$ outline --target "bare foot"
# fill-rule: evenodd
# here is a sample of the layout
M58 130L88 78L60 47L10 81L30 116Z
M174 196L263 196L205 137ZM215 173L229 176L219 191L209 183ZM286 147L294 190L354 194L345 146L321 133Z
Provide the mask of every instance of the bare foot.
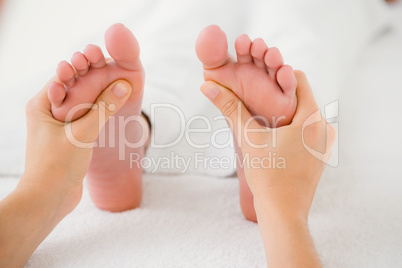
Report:
M252 42L247 35L243 35L237 38L235 45L237 54L237 61L233 60L228 53L228 46L225 33L216 25L212 25L205 28L199 35L196 44L196 52L198 57L203 64L205 80L212 80L234 91L238 97L242 100L252 114L265 117L268 121L271 127L277 127L289 124L293 117L296 107L296 98L295 94L296 84L296 80L291 67L283 64L282 56L277 48L268 48L263 39L257 39Z
M292 68L288 65L284 65L282 56L277 48L273 47L268 49L268 47L262 39L257 39L252 42L247 35L242 35L237 38L235 45L237 56L237 62L228 54L228 47L226 35L217 25L211 25L202 30L198 37L196 44L196 52L198 57L203 64L204 70L204 77L206 81L211 80L216 82L232 90L244 103L247 108L253 115L263 117L266 121L259 120L260 123L269 124L270 127L278 127L289 124L292 120L296 109L297 102L295 93L297 84ZM240 184L240 202L243 213L248 220L256 221L256 216L253 203L253 196L246 183L243 171L238 162L238 173ZM239 156L241 156L239 148L235 148Z
M60 121L69 121L74 120L84 115L89 109L80 109L70 118L66 118L70 111L79 104L93 104L101 91L116 80L125 79L133 86L132 94L123 108L114 116L108 122L98 138L97 145L94 150L91 164L87 176L89 191L92 199L100 209L112 211L122 211L140 206L142 194L142 168L137 165L130 166L130 154L140 158L144 155L144 146L129 147L125 145L135 143L143 138L143 133L149 130L143 128L145 124L140 124L137 119L141 116L141 106L144 83L144 71L139 58L140 51L138 43L133 34L123 24L115 24L108 29L105 34L105 43L111 58L106 60L99 46L89 45L85 48L84 53L76 52L71 59L72 65L62 60L57 69L58 80L49 85L48 96L52 104L53 117Z

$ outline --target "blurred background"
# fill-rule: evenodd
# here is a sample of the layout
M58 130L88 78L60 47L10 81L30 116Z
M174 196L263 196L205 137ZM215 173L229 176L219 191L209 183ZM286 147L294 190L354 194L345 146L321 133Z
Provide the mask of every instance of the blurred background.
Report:
M112 1L51 1L3 0L0 19L0 96L4 103L0 108L0 116L4 129L1 134L0 147L3 152L0 156L0 171L5 174L19 174L23 170L24 130L24 104L54 75L57 64L62 60L69 60L75 51L82 51L88 43L98 44L107 55L103 40L104 31L113 23L122 22L133 31L140 43L142 60L147 74L144 103L165 102L179 105L187 117L198 114L206 114L211 117L220 113L198 92L202 81L201 65L198 61L194 51L194 43L200 30L210 24L218 24L227 33L230 51L233 52L235 37L246 32L252 39L263 37L268 45L279 47L287 64L306 72L313 86L318 103L323 108L336 100L341 108L350 100L353 104L349 107L353 113L348 115L353 126L362 125L355 131L348 130L345 139L351 140L350 134L364 129L362 120L354 120L363 107L373 108L363 113L382 110L381 103L387 110L398 106L389 105L389 101L396 101L400 93L392 79L399 70L399 53L397 40L385 41L390 38L398 39L396 32L400 31L400 4L390 5L381 0L325 1L310 0L300 1L291 0L277 1L254 0L250 1L198 1L160 0L138 1L120 0ZM366 83L368 79L382 78L382 89L373 90L372 97L368 95L375 83L370 83L370 87L363 89L364 85L350 87L364 64L369 65L375 56L384 61L375 69L376 75L362 74ZM181 143L176 149L191 154L192 149ZM327 118L338 117L339 110L330 108ZM209 154L227 155L231 150L213 150ZM375 46L387 42L374 53L367 52ZM400 128L393 123L393 133L400 134ZM172 150L151 152L149 153L168 154ZM217 122L218 127L225 127L225 122ZM154 133L162 139L166 133ZM371 106L365 98L375 101ZM379 102L380 98L390 98L385 101ZM376 94L378 90L389 94ZM229 174L234 170L229 170L221 174ZM392 77L385 80L384 74ZM362 142L363 151L367 143ZM345 94L345 101L339 98ZM352 94L356 94L356 99L351 98Z
M100 45L105 53L103 34L112 23L121 22L133 31L141 45L141 56L146 72L145 101L158 100L180 105L187 117L203 113L212 118L219 113L198 91L203 81L201 68L194 51L195 40L200 30L210 24L218 24L227 33L230 49L233 53L235 37L246 32L252 38L263 37L269 47L276 46L282 51L286 63L307 73L319 105L327 118L338 127L339 133L335 165L326 169L311 212L316 215L310 223L321 256L328 267L393 267L402 261L402 211L401 207L402 177L402 133L400 103L402 99L402 3L398 2L390 4L382 0L269 0L233 1L157 0L138 1L120 0L75 0L65 1L43 0L0 0L0 190L2 186L2 178L17 178L22 174L24 163L25 127L24 104L54 76L58 61L69 60L75 51L82 51L88 42ZM231 175L234 169L219 171L200 168L189 172L217 177ZM210 155L232 155L234 150L210 148L204 152ZM179 144L175 151L185 156L195 152L188 144ZM150 150L149 154L169 155L172 149L166 150ZM175 174L175 169L161 172ZM225 127L223 121L215 127ZM324 108L335 102L329 110Z

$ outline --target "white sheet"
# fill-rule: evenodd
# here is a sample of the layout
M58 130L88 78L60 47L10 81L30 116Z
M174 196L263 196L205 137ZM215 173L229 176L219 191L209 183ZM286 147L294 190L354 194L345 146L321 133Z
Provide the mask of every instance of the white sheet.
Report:
M275 1L213 1L185 1L175 0L131 1L127 0L107 1L83 1L77 0L60 3L49 0L35 2L24 0L14 0L6 3L0 26L0 74L1 78L0 99L5 100L0 107L0 119L3 129L0 133L0 174L17 175L22 173L24 164L25 125L24 108L26 101L40 89L54 73L57 63L62 59L69 59L76 50L82 50L89 41L103 46L103 33L108 26L116 21L124 22L138 36L142 52L141 57L147 73L143 109L149 111L150 103L165 102L177 105L188 119L195 115L206 115L215 130L226 126L225 121L212 121L219 113L198 90L203 81L201 66L194 52L194 45L198 32L207 25L213 23L220 25L227 34L231 51L236 37L243 33L249 33L251 38L264 37L269 46L278 46L283 53L286 62L308 74L319 104L323 105L333 101L339 97L339 86L345 76L354 65L355 54L371 35L386 27L386 11L379 0L332 1L330 10L318 0L308 0L304 6L299 0ZM178 146L161 150L149 149L148 155L158 157L169 157L172 151L187 158L194 158L189 172L226 176L234 172L233 164L226 168L195 167L194 153L202 153L205 157L229 156L229 161L233 162L233 148L218 149L214 148L196 149L183 138ZM156 141L177 134L177 116L154 121ZM206 143L212 136L206 135L199 139L193 138L196 144ZM158 170L165 173L179 173L180 168ZM221 135L220 145L231 139L228 135Z

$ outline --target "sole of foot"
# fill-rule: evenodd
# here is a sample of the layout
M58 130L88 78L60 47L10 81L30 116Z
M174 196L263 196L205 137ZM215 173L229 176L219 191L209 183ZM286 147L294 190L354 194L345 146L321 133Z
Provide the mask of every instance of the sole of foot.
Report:
M279 50L274 47L269 48L263 40L259 38L253 41L246 35L241 35L235 40L236 60L228 53L228 44L226 35L217 25L211 25L201 31L196 42L196 52L199 59L203 63L205 81L211 80L228 88L234 92L243 102L252 115L256 117L260 124L274 128L286 125L291 123L296 109L297 101L295 93L297 84L292 67L284 64L282 56ZM237 172L240 184L240 203L244 216L249 220L257 222L254 208L253 197L245 179L244 172L238 163L238 167ZM236 153L241 155L241 150L237 146Z
M235 47L237 56L237 61L229 55L226 35L217 25L211 25L202 30L198 37L196 44L196 52L199 59L203 64L205 81L212 80L230 89L241 99L252 114L256 116L265 118L268 122L270 127L278 127L289 124L293 118L297 103L295 93L297 83L292 68L288 65L284 65L282 55L276 47L269 48L263 40L259 38L253 41L246 35L242 35L238 37L235 43Z
M134 148L128 148L126 144L132 144L141 139L144 132L144 125L137 120L129 120L133 116L141 116L141 106L145 75L139 56L140 50L137 40L128 28L121 24L114 24L105 32L105 44L111 58L105 58L100 48L94 45L88 45L83 52L76 52L71 59L71 64L66 61L61 61L57 68L55 81L49 84L48 92L52 113L55 119L63 122L76 120L86 114L90 108L79 105L86 104L93 104L101 92L113 82L122 79L128 81L132 87L132 93L127 102L116 115L111 118L99 135L87 176L87 182L91 198L99 209L117 212L134 208L140 205L142 194L142 168L138 166L130 166L129 160L130 155L135 154L142 158L144 151L144 146L138 146ZM108 145L103 141L109 141Z

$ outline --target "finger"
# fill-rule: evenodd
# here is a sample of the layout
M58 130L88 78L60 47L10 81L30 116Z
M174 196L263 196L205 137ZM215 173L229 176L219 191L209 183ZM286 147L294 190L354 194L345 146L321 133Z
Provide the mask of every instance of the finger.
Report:
M132 87L128 82L123 80L120 80L113 83L106 88L98 97L95 103L87 114L73 123L75 129L78 132L86 133L85 136L88 136L94 141L105 124L109 118L111 116L117 113L121 107L125 104L130 95L132 91Z
M40 91L33 97L28 101L25 107L26 113L27 118L32 118L37 117L38 114L42 114L48 116L52 116L51 111L51 105L50 101L48 97L48 87L51 82L55 81L55 77L53 77L41 91Z
M297 85L296 94L298 103L295 115L292 123L301 123L305 121L308 117L319 109L314 97L312 90L308 81L307 76L303 72L299 71L294 72L297 81Z
M233 134L236 138L239 144L245 144L243 141L245 137L245 129L263 129L263 127L254 119L240 99L230 90L218 84L211 81L208 81L203 84L201 88L202 93L220 110L227 120L232 130ZM243 151L246 148L242 148Z

